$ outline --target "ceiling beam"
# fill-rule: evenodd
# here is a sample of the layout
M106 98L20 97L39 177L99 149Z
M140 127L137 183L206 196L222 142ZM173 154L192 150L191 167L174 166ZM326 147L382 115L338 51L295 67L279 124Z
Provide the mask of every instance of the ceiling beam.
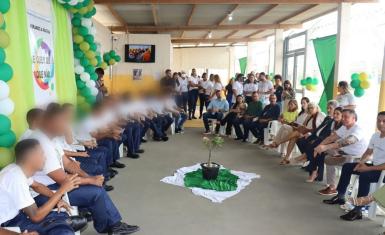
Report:
M235 4L230 10L231 11L226 12L225 16L218 21L217 25L220 25L224 23L227 19L229 14L233 14L236 9L240 6L239 4Z
M304 9L294 13L293 14L288 16L283 19L282 19L277 23L282 24L286 22L289 21L294 18L299 16L307 14L311 11L320 6L319 4L314 4L309 6Z
M170 31L204 31L211 30L209 31L218 30L251 30L256 29L254 30L269 29L284 29L301 28L303 24L251 24L249 25L243 24L239 25L199 25L177 26L131 26L133 25L117 26L111 27L111 31L127 31L125 30L139 32Z
M198 43L196 44L203 43L230 43L249 42L262 41L266 39L258 38L252 38L254 39L246 38L241 38L223 39L217 39L219 38L213 39L208 39L190 38L176 38L171 40L172 43L192 43L190 44Z
M155 27L156 26L158 25L158 18L157 9L155 4L152 4L151 6L153 19Z
M269 13L277 7L280 5L278 4L272 4L272 5L268 7L268 8L257 15L253 17L247 21L247 24L250 24L255 21L259 19ZM237 33L239 31L235 30L237 31L234 31L225 36L225 38L228 38L233 35Z
M335 3L347 2L356 3L375 3L379 0L94 0L96 4L109 4L107 3L114 4L314 4Z
M192 4L191 9L189 15L187 19L186 26L190 25L192 20L192 17L194 13L196 8L196 4ZM184 36L185 31L182 31L181 36L179 37L183 38Z
M105 5L111 13L119 23L120 25L124 27L127 23L126 22L115 10L111 4L105 4ZM123 30L121 31L125 31L127 30Z

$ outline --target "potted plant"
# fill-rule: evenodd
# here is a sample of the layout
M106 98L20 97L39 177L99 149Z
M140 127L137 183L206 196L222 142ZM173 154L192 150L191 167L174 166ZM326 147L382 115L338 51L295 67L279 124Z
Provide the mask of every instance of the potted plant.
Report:
M208 149L209 151L209 157L207 162L205 163L201 163L203 178L207 180L215 180L217 177L219 172L220 166L220 165L211 161L212 151L213 149L222 147L224 140L221 136L217 136L211 139L207 137L203 137L203 142Z

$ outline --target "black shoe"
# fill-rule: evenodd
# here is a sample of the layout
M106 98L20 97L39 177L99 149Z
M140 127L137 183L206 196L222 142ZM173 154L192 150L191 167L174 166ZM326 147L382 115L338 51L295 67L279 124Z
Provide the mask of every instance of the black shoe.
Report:
M111 166L111 167L116 168L124 168L125 166L126 165L117 161L115 161Z
M202 117L202 115L200 115L199 118L200 120Z
M104 186L104 190L108 192L109 191L111 191L115 188L113 186L109 185L104 185L103 188Z
M86 218L82 216L70 216L66 221L72 228L75 232L80 231L84 231L87 227L88 223L87 218Z
M137 159L140 157L139 154L133 153L127 153L127 156L128 158Z
M242 139L242 142L245 143L248 141L246 139Z
M93 221L92 215L91 212L90 212L87 210L86 210L82 209L84 210L79 210L79 216L86 218L87 221L89 222Z
M111 178L116 176L119 172L116 170L110 167L109 169L108 167L108 171L110 174L110 176Z
M194 116L192 116L192 119L198 119Z
M133 225L128 225L124 223L119 223L119 224L112 227L108 233L110 235L124 235L133 233L139 231L139 226Z
M146 152L142 149L140 149L135 152L138 154Z
M345 204L345 200L341 198L337 195L331 198L332 199L323 200L323 203L331 205L333 205L337 204L341 205Z
M192 120L192 118L190 117L188 117L188 120Z
M142 143L146 143L148 141L142 138L141 141Z
M166 142L167 141L169 140L169 137L165 136L163 138L162 136L162 141Z
M153 137L153 140L156 141L160 141L163 140L159 137Z
M361 210L357 209L354 209L350 211L346 214L339 217L343 220L349 221L360 220L362 219L362 214Z

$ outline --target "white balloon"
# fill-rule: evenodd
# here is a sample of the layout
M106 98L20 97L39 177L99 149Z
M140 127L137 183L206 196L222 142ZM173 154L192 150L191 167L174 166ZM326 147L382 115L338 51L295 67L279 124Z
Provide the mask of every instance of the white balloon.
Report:
M95 36L96 32L96 28L94 27L92 27L90 31L91 35Z
M91 88L96 86L96 85L95 81L91 80L89 80L89 82L88 80L86 84L87 86L87 87Z
M80 79L84 82L86 82L90 80L90 75L88 73L84 72L81 74L80 75Z
M78 0L72 0L68 2L69 5L74 6L78 3Z
M80 65L80 60L76 58L74 58L74 65L76 66Z
M10 89L7 83L1 80L0 81L0 100L2 100L8 97L10 92Z
M92 20L90 19L85 18L81 20L83 21L81 22L83 26L87 27L87 28L91 29L92 24Z
M98 93L98 89L95 87L93 87L89 90L91 90L91 95L96 96Z
M84 72L84 68L80 65L77 65L75 68L75 73L80 75L81 74Z
M14 109L14 102L9 98L5 98L7 99L0 100L0 114L6 115L7 116L13 113Z
M59 3L63 4L67 3L66 2L62 0L58 0Z

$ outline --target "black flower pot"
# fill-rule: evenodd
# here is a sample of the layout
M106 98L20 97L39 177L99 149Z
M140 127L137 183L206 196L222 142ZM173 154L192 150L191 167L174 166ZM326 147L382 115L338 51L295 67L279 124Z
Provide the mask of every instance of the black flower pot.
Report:
M204 179L207 180L215 180L217 177L219 172L220 166L219 164L212 162L210 167L209 168L208 163L201 163L202 173Z

